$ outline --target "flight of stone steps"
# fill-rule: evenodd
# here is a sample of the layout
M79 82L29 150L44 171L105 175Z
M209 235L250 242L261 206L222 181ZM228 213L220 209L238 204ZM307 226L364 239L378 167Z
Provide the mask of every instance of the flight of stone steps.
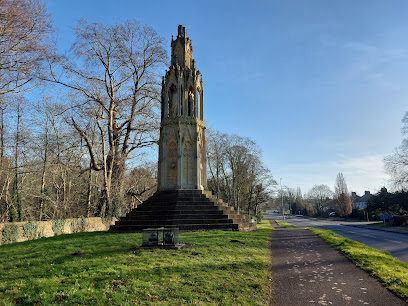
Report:
M249 217L241 213L221 200L215 198L210 191L192 190L173 190L171 191L160 191L121 218L112 225L109 231L114 232L137 232L147 228L170 227L177 227L181 231L212 230L222 230L251 231L256 230L256 223L251 221Z

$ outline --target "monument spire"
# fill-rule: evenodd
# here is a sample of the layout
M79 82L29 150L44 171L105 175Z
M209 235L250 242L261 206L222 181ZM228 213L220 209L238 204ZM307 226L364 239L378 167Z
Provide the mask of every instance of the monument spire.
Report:
M162 110L159 145L158 178L158 190L185 189L198 189L203 190L207 188L206 164L206 150L205 129L203 119L203 83L201 73L197 70L193 56L192 40L187 36L186 28L179 24L177 37L171 41L171 64L163 79L162 86Z

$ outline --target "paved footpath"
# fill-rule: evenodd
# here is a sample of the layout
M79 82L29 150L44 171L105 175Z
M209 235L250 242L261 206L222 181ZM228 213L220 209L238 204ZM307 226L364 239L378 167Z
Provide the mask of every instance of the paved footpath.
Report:
M271 243L272 253L272 296L271 305L287 306L306 305L386 305L408 305L404 301L398 298L386 289L375 279L357 267L348 259L338 251L308 230L298 229L286 229L278 227L271 221L272 226L276 229L272 231Z

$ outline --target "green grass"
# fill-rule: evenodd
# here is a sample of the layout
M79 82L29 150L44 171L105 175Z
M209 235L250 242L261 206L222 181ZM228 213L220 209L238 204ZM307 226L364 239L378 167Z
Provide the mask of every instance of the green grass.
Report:
M308 228L319 236L324 240L334 246L350 259L358 266L376 278L390 290L403 299L408 303L408 264L392 256L387 252L376 249L334 233L330 231L313 228Z
M129 251L141 242L141 234L114 234L105 232L81 233L0 246L0 305L25 304L23 305L74 304L99 305L103 304L128 305L138 304L145 305L217 304L228 305L236 304L265 305L269 304L268 274L270 255L268 246L271 229L269 222L263 221L258 227L258 231L249 233L217 231L180 233L180 243L191 243L191 247L179 250L145 250ZM238 240L244 244L229 242L233 239Z
M285 228L298 228L298 227L293 225L279 220L275 220L275 221L278 225L279 226Z
M408 227L406 226L395 226L393 222L387 222L384 224L383 222L379 223L381 222L377 223L369 224L370 227L377 227L393 229L408 231Z

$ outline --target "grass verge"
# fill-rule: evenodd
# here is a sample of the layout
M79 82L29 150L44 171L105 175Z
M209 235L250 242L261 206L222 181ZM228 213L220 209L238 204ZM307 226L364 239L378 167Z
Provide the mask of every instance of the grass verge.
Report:
M0 305L28 304L49 305L49 304L126 305L139 304L143 305L224 304L269 305L268 270L270 259L268 244L271 230L269 222L263 221L256 232L237 232L215 231L180 233L180 242L192 244L190 248L178 250L145 250L129 251L141 242L141 233L117 234L102 232L70 234L38 240L0 246Z
M278 225L279 226L285 228L298 228L298 227L293 225L286 222L281 221L279 220L275 220L275 221Z
M408 264L392 256L387 252L376 249L334 233L330 231L313 228L307 228L335 247L351 260L358 266L376 278L388 289L403 299L408 303Z
M376 227L389 229L393 229L405 231L408 231L408 227L406 226L395 226L392 221L387 223L377 223L369 224L368 226L372 227Z

